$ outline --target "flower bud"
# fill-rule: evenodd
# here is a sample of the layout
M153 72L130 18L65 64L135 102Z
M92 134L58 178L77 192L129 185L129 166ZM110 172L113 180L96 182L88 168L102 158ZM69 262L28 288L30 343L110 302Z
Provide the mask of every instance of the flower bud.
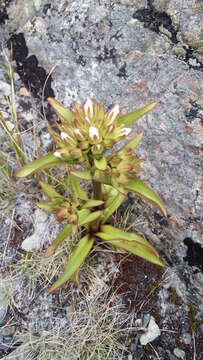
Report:
M108 126L112 125L118 116L119 114L119 106L117 105L113 107L107 116L106 125Z
M79 146L81 150L85 150L89 148L89 142L84 140L84 141L79 142Z
M132 170L132 165L127 161L121 161L118 166L118 170L120 170L122 172L128 172Z
M93 117L93 104L91 100L89 99L88 99L85 104L84 107L84 111L86 116L89 117L89 115L92 119Z
M81 150L77 148L72 149L70 150L70 154L72 158L77 159L81 158L82 154Z
M76 128L74 131L76 136L78 140L83 140L84 138L84 137L80 129Z
M57 150L57 151L54 152L53 155L58 158L62 158L62 156L61 152Z
M95 126L90 126L89 131L89 137L91 141L99 140L100 138L100 136L98 128L94 127Z
M119 136L127 136L131 133L132 129L130 128L124 128L120 129L120 133Z
M93 145L91 149L93 154L97 155L98 153L98 155L103 153L104 149L102 144L97 144Z

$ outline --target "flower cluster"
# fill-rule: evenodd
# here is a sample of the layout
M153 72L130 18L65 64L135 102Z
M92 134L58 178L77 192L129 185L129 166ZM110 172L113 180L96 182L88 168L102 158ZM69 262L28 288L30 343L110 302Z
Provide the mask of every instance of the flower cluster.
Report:
M80 165L85 163L87 168L93 170L95 178L98 178L103 174L114 178L117 185L125 184L130 181L135 174L141 171L139 164L142 161L136 157L133 151L133 147L117 152L116 155L109 157L106 156L106 150L111 149L118 142L123 139L131 133L132 129L122 124L118 124L118 120L120 116L119 105L114 106L110 111L105 112L103 103L98 104L94 101L88 99L82 107L76 104L71 112L71 121L62 118L62 123L58 126L60 133L52 132L52 135L59 148L54 152L54 156L63 159L67 157L77 160Z
M105 113L103 103L98 104L88 99L82 108L76 104L72 111L72 122L67 124L67 121L63 121L61 125L58 125L60 131L60 135L53 133L52 134L59 148L54 154L57 157L69 156L80 161L88 160L90 166L92 166L94 158L99 159L103 157L105 150L110 149L118 141L130 134L132 128L127 128L123 126L117 126L116 122L120 114L118 105L112 108L109 112ZM95 164L96 168L97 164Z

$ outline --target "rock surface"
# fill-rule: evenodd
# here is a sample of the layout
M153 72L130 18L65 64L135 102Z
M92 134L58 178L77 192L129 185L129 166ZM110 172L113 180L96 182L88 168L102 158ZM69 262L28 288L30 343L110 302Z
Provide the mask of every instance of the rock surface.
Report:
M151 317L147 328L145 333L141 335L140 340L141 345L145 345L144 346L156 339L157 337L161 335L161 334L160 330L153 317Z

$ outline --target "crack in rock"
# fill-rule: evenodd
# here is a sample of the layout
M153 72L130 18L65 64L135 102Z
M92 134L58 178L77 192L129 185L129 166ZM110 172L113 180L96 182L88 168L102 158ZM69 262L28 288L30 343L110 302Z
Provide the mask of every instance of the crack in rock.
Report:
M26 88L31 91L32 95L37 98L41 98L39 97L42 96L43 88L46 81L46 85L44 91L44 99L47 99L50 95L50 97L54 97L54 92L51 86L52 78L51 76L47 77L48 76L44 68L38 65L38 58L34 55L28 56L28 50L25 39L23 33L19 33L17 34L13 34L8 41L7 45L10 50L12 46L13 58L16 62L17 68L17 72L19 75Z
M0 4L1 5L0 14L0 25L3 24L5 24L6 20L10 19L9 18L7 12L7 7L11 1L12 0L5 0L4 4Z
M187 247L187 253L183 260L187 262L189 266L195 266L201 270L203 273L203 265L202 261L203 257L203 249L200 244L193 242L193 241L190 237L184 239L184 243Z
M179 44L178 43L177 35L179 30L175 28L172 21L170 17L166 12L162 11L158 11L153 5L153 0L147 0L147 8L142 8L138 10L133 14L133 18L138 20L144 24L144 27L149 29L153 31L158 34L162 33L161 32L161 27L165 29L171 35L166 35L171 41L175 45ZM191 46L187 45L183 45L185 52L185 58L182 60L187 63L189 67L195 70L203 71L203 63L200 62L194 54L194 50Z

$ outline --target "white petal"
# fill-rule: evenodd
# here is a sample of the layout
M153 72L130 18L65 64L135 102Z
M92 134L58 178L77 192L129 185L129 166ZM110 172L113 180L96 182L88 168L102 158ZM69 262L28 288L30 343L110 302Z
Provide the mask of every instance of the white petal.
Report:
M114 128L114 126L112 124L109 128L109 132L111 133Z
M62 158L62 156L60 152L58 151L57 151L53 153L54 156L58 158Z
M91 122L89 118L87 117L89 116L85 116L85 120L90 124Z
M61 139L63 140L67 140L68 139L72 140L72 138L65 132L61 132Z
M98 140L99 138L99 131L96 127L92 126L89 128L89 136L91 140L95 140L94 139L95 136Z
M90 112L91 117L93 117L93 104L91 100L89 99L88 99L85 104L84 106L84 110L87 117L88 115L88 109Z
M131 133L132 129L130 128L123 128L122 130L121 128L120 135L121 136L127 136Z
M76 136L80 136L78 137L83 138L83 136L80 130L81 129L76 128L74 131Z
M117 106L113 107L109 114L109 118L111 118L109 125L111 125L114 121L119 113L119 105L115 105Z

